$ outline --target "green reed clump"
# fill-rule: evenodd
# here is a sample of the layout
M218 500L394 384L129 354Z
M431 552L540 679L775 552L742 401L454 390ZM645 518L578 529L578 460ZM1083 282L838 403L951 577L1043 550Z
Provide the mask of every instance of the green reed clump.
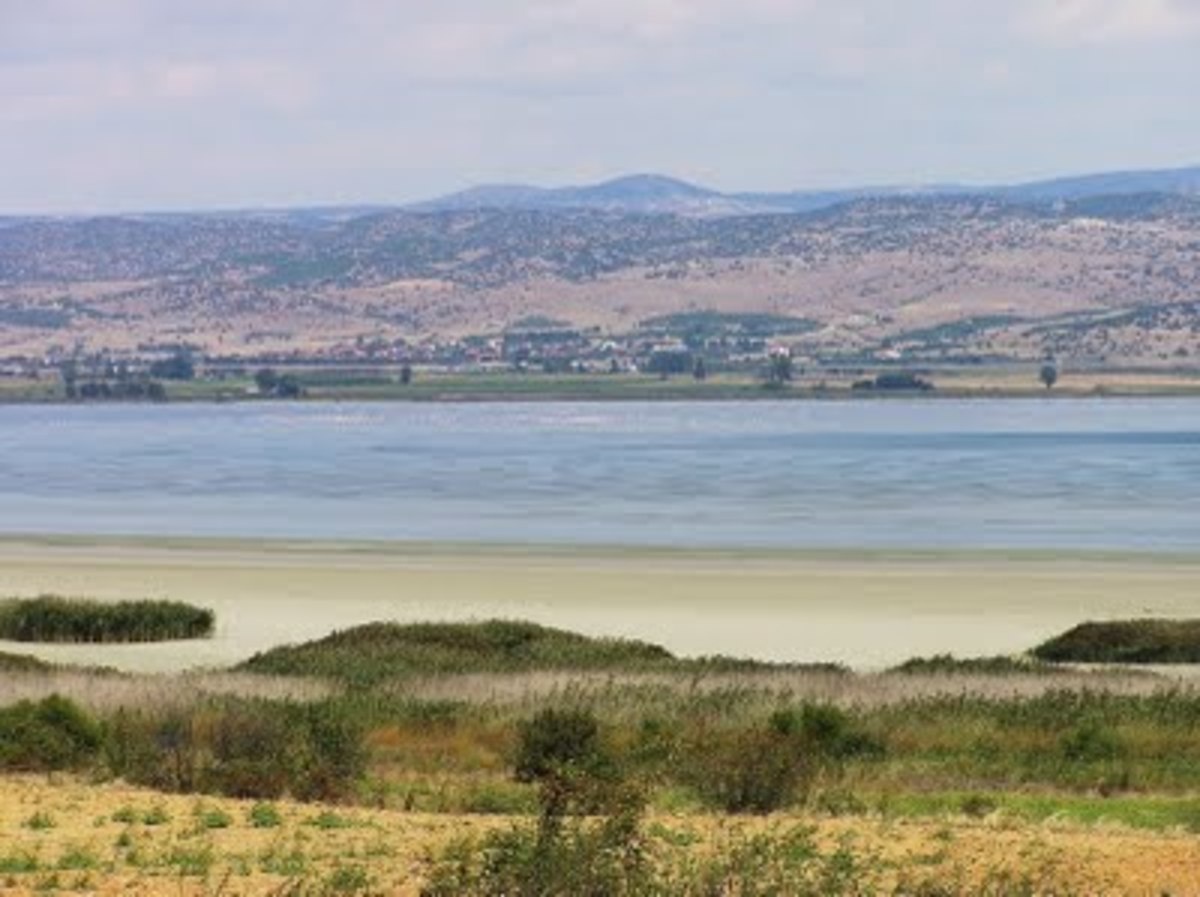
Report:
M0 770L27 771L46 771L81 768L96 759L102 744L102 732L98 723L71 701L55 694L38 702L22 701L0 710Z
M1181 620L1141 619L1139 620L1083 623L1037 646L1032 653L1038 659L1052 662L1154 664L1187 664L1200 663L1200 619Z
M111 643L146 642L211 637L216 618L212 611L177 602L148 600L111 603L49 595L30 599L12 599L0 601L0 638L25 642Z

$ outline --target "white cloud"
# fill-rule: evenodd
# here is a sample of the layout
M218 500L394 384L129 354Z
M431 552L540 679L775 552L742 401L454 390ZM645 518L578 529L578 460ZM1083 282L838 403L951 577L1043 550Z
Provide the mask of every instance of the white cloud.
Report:
M1039 0L1034 3L1028 19L1030 30L1038 37L1061 44L1117 44L1190 41L1200 35L1200 3L1195 0Z
M477 180L565 181L634 169L713 177L718 186L765 188L864 180L995 179L1030 172L1184 160L1200 143L1200 122L1169 110L1190 108L1200 73L1200 0L595 0L204 0L0 0L0 124L21 127L19 140L0 141L0 168L24 173L0 183L0 210L72 205L151 206L182 201L229 204L338 196L372 200L414 198Z

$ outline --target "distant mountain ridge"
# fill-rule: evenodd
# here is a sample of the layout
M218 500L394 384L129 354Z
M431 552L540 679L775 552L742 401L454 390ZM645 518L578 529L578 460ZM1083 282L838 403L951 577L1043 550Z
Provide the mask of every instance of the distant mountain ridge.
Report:
M862 187L840 189L726 193L664 175L648 174L629 175L594 184L552 188L515 184L482 185L405 207L413 211L464 211L488 209L530 210L587 209L630 214L675 214L700 217L809 212L863 199L905 197L981 196L1018 202L1051 202L1095 197L1157 193L1169 195L1200 196L1200 165L1182 168L1109 172L1049 179L1010 185L972 186L958 184Z

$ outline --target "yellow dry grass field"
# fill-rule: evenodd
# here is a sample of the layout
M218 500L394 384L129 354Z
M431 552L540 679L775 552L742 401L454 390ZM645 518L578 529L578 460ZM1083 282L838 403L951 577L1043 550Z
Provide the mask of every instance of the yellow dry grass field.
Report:
M160 794L115 783L95 784L69 778L50 783L43 777L0 778L0 891L13 897L54 892L105 895L268 895L304 889L329 893L418 894L436 854L457 837L481 835L514 823L507 817L432 815L278 802L270 805L278 817L274 820L250 801ZM961 818L927 821L785 817L749 820L696 816L659 816L648 824L693 841L696 852L710 849L732 831L780 831L798 823L813 825L817 842L830 850L841 844L875 855L897 874L913 869L966 885L984 876L1007 872L1059 883L1065 893L1144 895L1200 893L1200 840L1193 835Z

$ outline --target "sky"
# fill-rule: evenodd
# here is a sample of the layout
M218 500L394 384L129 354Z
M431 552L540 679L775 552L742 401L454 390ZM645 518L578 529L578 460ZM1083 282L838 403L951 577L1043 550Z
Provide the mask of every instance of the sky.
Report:
M411 202L480 183L521 182L552 186L641 172L665 173L726 190L775 190L876 184L991 183L1105 170L1200 164L1200 0L0 0L0 214Z

